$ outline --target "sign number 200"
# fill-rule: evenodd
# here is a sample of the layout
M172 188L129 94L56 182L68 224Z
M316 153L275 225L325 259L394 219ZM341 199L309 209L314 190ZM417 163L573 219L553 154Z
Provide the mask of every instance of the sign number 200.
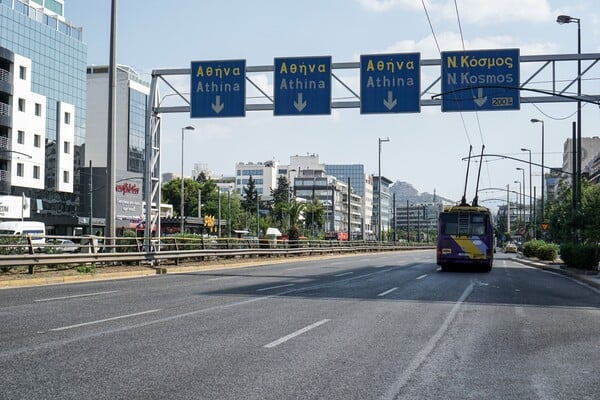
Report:
M492 106L501 106L499 107L506 106L512 106L513 104L513 98L511 97L499 97L495 98L492 98Z

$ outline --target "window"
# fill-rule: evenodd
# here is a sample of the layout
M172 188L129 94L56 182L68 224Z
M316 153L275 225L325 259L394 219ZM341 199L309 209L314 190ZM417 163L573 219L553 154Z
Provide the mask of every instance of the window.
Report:
M17 136L17 143L20 144L25 144L25 132L20 130L19 129Z
M64 115L64 123L67 125L69 125L71 120L71 114L69 112L65 112Z
M17 176L22 177L24 176L24 164L22 163L17 163Z
M37 134L35 134L34 137L34 147L40 148L41 146L41 135Z
M40 179L40 167L38 166L34 166L33 169L33 178L36 179Z
M70 142L66 141L63 144L63 151L65 154L69 154L70 152Z
M21 98L19 98L18 101L18 111L23 112L25 112L26 106L25 99Z
M42 105L39 103L35 103L35 115L37 116L41 116L42 114Z
M26 80L26 67L24 66L19 66L19 75L20 79L25 80Z
M69 171L63 171L63 183L69 183Z

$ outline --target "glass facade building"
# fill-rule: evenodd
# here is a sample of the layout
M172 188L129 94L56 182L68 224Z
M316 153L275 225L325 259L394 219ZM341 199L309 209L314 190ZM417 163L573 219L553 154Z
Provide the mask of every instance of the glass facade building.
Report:
M365 193L365 176L364 165L360 164L338 164L334 165L330 164L325 164L325 171L327 175L331 175L344 182L347 182L348 178L350 179L350 184L354 193L363 197Z
M128 171L143 174L145 167L145 116L147 95L131 88L129 90L129 124L127 168Z
M115 189L117 193L115 215L115 227L119 230L123 228L136 228L143 218L143 173L145 169L145 113L150 84L142 80L138 73L127 65L117 65L115 77L115 132L119 133L115 136ZM86 167L82 168L82 181L84 192L90 192L86 188L87 176L93 175L93 188L106 187L108 111L109 66L87 66L87 101L85 153ZM106 193L99 190L92 193L92 207L90 207L88 196L82 197L82 208L86 220L92 217L91 230L88 226L83 231L102 232L105 226L106 206Z
M11 187L11 194L24 195L31 199L31 217L46 222L49 234L70 234L66 226L75 226L79 209L79 168L84 162L81 148L85 139L87 46L83 42L82 29L72 25L64 19L64 2L56 0L0 0L0 47L8 50L31 61L31 92L45 97L45 129L43 133L46 156L44 168L44 190L28 187ZM73 130L74 138L66 143L61 138L61 128L63 131L66 124ZM66 150L69 156L66 162L63 156ZM13 97L14 102L20 96L16 92ZM65 162L72 163L66 167Z
M86 80L87 45L82 42L82 29L74 27L66 22L45 14L41 9L36 9L18 0L0 0L0 46L8 49L15 53L32 60L32 91L47 97L47 140L56 140L57 112L57 100L75 105L75 129L76 145L82 145L85 136ZM53 4L52 10L59 7L54 4L63 5L55 1L46 0L45 4ZM14 8L10 7L14 2Z

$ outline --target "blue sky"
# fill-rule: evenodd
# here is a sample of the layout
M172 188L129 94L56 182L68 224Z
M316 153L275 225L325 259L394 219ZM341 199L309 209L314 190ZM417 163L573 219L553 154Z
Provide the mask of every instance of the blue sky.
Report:
M459 200L463 191L466 164L463 160L472 144L477 153L484 143L486 152L527 159L521 148L532 149L532 162L541 162L541 125L529 123L531 118L543 119L545 123L545 156L547 165L561 167L564 141L571 135L571 122L575 120L576 103L522 105L519 111L442 113L438 107L422 107L420 113L385 115L361 115L359 109L334 110L328 116L274 117L271 111L251 111L243 118L211 119L191 119L185 114L163 115L162 171L179 173L181 160L181 128L190 124L197 128L185 136L184 171L189 176L194 163L204 163L217 175L232 175L236 162L259 162L274 159L287 164L290 156L317 153L323 163L338 164L363 163L367 172L378 173L378 137L391 139L382 147L381 174L393 180L407 181L422 192L435 190L444 197ZM419 52L422 59L438 59L440 55L421 0L327 0L281 1L121 0L118 5L118 62L132 67L149 81L152 69L169 68L189 68L190 62L245 58L247 66L272 65L274 57L331 56L334 63L358 61L361 54ZM426 0L425 6L441 51L461 50L463 40L466 50L520 48L520 55L577 53L577 24L560 25L555 22L557 15L565 14L581 18L583 53L600 53L600 1L596 0ZM109 47L110 1L69 1L65 5L65 18L84 29L84 40L88 45L88 64L108 64ZM520 190L514 180L522 180L522 173L515 168L528 166L514 161L489 159L483 166L480 187L505 187L509 183L512 190ZM600 107L583 106L583 137L600 135ZM598 94L600 90L600 68L595 67L583 83L583 94ZM266 74L252 77L266 91L272 90L272 75ZM559 78L576 72L576 62L556 71ZM173 83L183 92L189 92L189 79L181 77ZM504 193L488 191L480 194L480 199L505 198ZM358 70L345 77L358 93ZM422 70L422 80L429 82L437 70ZM533 184L540 188L540 172L534 168ZM471 178L468 197L472 198L475 178ZM348 95L334 88L333 96ZM532 69L521 68L521 78Z

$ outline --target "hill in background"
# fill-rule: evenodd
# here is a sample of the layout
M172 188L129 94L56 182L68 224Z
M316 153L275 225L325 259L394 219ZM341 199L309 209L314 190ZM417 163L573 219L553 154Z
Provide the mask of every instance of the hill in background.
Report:
M434 189L434 195L426 192L420 193L409 183L401 181L397 181L391 185L389 192L396 195L396 204L399 205L406 202L407 200L411 203L417 204L422 203L441 202L445 204L453 204L457 202L457 200L451 200L436 194Z

